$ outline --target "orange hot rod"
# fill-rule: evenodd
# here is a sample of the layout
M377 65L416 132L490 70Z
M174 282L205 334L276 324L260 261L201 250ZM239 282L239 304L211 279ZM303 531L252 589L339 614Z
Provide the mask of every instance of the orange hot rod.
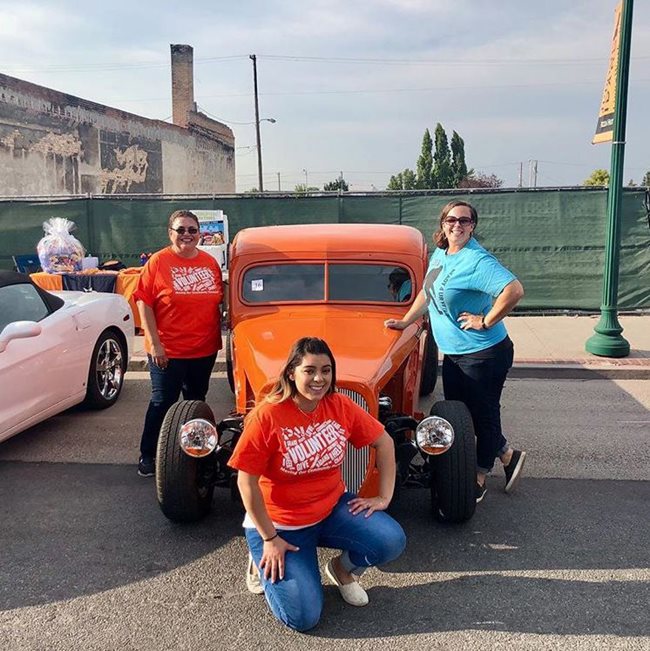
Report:
M437 348L425 320L401 331L384 328L384 320L403 316L422 287L429 257L423 235L414 228L399 225L335 224L251 227L238 233L230 248L228 301L230 330L226 340L227 377L235 397L235 414L217 422L208 404L195 401L179 401L168 411L159 436L156 464L157 499L164 514L173 521L198 520L211 510L214 486L229 487L236 497L236 474L226 464L242 431L243 416L269 390L295 340L306 335L326 339L337 360L337 388L381 421L394 441L398 471L397 486L430 488L434 517L458 523L471 518L475 509L475 440L471 416L463 403L443 400L434 404L428 419L418 412L418 397L433 392L437 369ZM377 478L372 449L355 450L350 445L342 470L348 490L373 495Z

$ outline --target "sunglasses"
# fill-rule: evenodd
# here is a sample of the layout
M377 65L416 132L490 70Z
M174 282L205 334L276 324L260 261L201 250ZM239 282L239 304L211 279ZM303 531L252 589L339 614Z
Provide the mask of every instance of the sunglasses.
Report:
M199 231L198 227L193 227L193 226L186 228L182 226L175 228L171 228L169 229L174 231L180 235L184 235L186 232L192 235L196 235Z
M452 226L458 223L460 226L465 227L473 223L473 219L465 217L457 218L453 217L449 217L445 219L444 218L443 223L449 226Z

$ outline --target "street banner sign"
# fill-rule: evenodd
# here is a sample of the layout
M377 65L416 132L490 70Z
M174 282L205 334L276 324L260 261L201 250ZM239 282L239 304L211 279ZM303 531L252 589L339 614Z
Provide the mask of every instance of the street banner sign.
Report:
M617 76L618 72L621 29L621 22L623 1L621 0L615 10L614 33L613 33L609 67L607 74L595 134L591 144L595 144L612 141L614 127L614 122L616 99Z

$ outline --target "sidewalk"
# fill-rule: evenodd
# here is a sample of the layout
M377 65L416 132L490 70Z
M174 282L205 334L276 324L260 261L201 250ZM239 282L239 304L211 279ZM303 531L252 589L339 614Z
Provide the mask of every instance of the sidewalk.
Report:
M510 377L540 377L577 379L600 378L631 379L650 379L650 315L619 316L619 322L624 329L623 334L632 347L629 357L617 359L593 356L584 350L585 343L594 331L594 327L598 322L599 316L519 316L506 318L506 325L515 346L515 362ZM143 337L137 336L135 344L135 349L129 364L129 370L146 370L146 356L144 352ZM220 350L214 371L225 371L225 352Z

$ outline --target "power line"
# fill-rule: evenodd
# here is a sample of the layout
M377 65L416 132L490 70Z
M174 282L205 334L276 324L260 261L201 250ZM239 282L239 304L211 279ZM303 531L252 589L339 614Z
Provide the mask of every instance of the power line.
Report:
M519 58L452 59L448 58L426 59L355 58L339 57L309 57L294 55L258 55L258 57L273 61L308 63L328 63L409 66L459 67L468 66L489 66L502 65L511 66L534 65L548 65L573 66L602 64L607 61L606 57L585 58L581 59L572 58L568 59L544 58L533 59ZM84 64L57 64L34 66L16 64L0 63L1 68L18 72L69 72L127 70L169 67L169 61L149 61L88 63ZM238 54L225 56L194 58L195 65L247 59L248 55ZM631 57L632 61L649 61L650 56Z

